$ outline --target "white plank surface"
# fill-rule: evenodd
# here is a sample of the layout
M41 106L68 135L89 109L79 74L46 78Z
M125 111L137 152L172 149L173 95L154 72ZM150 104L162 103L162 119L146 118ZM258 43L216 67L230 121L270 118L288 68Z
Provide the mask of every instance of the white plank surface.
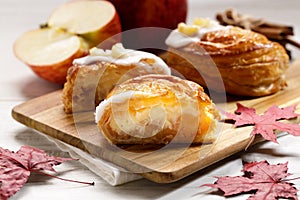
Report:
M56 168L61 177L76 179L84 181L95 181L95 186L87 186L64 182L35 174L30 179L23 189L11 199L66 199L147 199L224 199L208 188L198 188L202 183L211 183L215 180L212 176L233 175L239 175L242 167L242 159L250 161L267 159L272 163L284 162L289 161L290 172L297 178L300 174L300 155L299 148L300 138L288 136L279 139L280 145L268 143L257 146L249 152L244 152L234 156L176 183L163 185L144 180L137 181L113 188L82 165L75 161L65 163ZM65 1L61 0L42 1L38 0L0 0L0 25L1 29L0 38L0 110L0 146L16 151L22 145L31 145L43 149L52 154L60 156L68 156L42 135L14 121L10 114L12 108L22 102L60 88L60 86L43 81L34 75L29 68L15 58L12 51L13 43L24 31L36 28L41 23L45 22L51 10ZM231 7L239 11L271 20L290 24L295 27L296 39L300 40L300 25L299 18L300 0L288 0L284 1L278 0L271 1L267 0L255 0L251 1L241 0L229 0L225 1L219 0L202 1L198 0L189 0L190 7L189 14L189 20L197 16L214 17L215 13ZM295 58L300 56L299 50L294 49L293 54ZM244 199L248 195L233 197L232 199ZM296 187L300 188L300 181L295 179Z

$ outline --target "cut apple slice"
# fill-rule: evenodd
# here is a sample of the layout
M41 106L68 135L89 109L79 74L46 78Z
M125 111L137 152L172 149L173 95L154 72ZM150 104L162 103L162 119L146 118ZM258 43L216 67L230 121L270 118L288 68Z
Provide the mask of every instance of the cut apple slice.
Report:
M18 58L29 66L30 66L33 71L41 77L49 81L57 83L64 83L66 79L67 69L72 65L73 59L84 56L88 54L89 47L88 43L81 38L75 35L70 34L62 30L59 30L47 28L29 31L25 33L15 42L14 46L14 50L15 54Z
M101 0L93 1L84 1L73 1L63 4L55 9L50 16L48 20L48 26L54 28L61 28L72 34L76 34L81 36L90 41L93 46L97 46L101 42L121 32L121 27L119 17L114 6L110 2ZM120 42L120 37L119 40L113 43Z
M16 56L23 62L30 66L33 71L41 77L49 81L57 83L64 83L66 80L67 70L72 64L73 59L87 55L90 48L97 46L104 48L111 48L112 45L121 41L120 33L121 31L121 26L119 17L114 7L110 2L100 0L86 1L81 0L79 1L73 1L63 4L53 11L47 23L46 28L38 29L40 30L29 31L24 34L15 42L14 49Z

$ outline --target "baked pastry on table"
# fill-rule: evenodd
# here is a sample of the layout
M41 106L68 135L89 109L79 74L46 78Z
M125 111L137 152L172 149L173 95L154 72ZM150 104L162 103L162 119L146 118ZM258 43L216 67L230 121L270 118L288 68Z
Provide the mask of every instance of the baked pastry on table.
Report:
M95 119L101 131L110 143L115 144L138 144L142 145L151 144L167 144L171 142L178 143L212 143L216 138L215 132L219 115L212 102L201 86L191 81L181 79L177 77L168 75L146 75L130 79L115 87L103 102L97 106L95 114Z
M63 99L64 109L66 113L94 110L96 106L100 103L114 87L116 85L128 79L138 76L148 74L159 74L170 75L170 70L163 60L155 55L150 53L135 50L125 49L120 43L113 46L111 50L105 50L94 48L90 50L90 55L74 60L73 65L68 71L67 77L67 81L64 86L63 91Z
M212 90L219 91L224 90L224 86L227 93L244 96L262 96L272 94L282 89L286 86L285 73L289 65L289 58L285 50L280 44L268 40L264 35L232 26L223 26L218 24L218 22L207 19L196 18L191 26L184 23L180 23L177 29L172 31L166 40L166 43L169 47L167 59L167 64L181 74L187 79L192 80ZM220 79L212 69L215 67L220 75L224 85L220 84Z

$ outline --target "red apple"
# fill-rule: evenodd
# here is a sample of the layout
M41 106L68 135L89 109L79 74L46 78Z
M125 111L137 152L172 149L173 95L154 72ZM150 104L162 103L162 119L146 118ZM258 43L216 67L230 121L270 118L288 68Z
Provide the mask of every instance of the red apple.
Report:
M106 47L109 48L114 44L120 41L121 37L111 37L121 32L121 26L118 15L114 7L110 2L98 0L93 1L72 1L61 5L53 11L48 20L47 26L43 28L26 32L21 37L17 39L14 45L14 50L16 57L26 64L39 76L49 81L61 84L65 82L68 68L72 65L73 59L87 55L90 48L96 46L105 40Z
M123 31L135 28L144 27L161 27L171 29L177 28L178 23L186 21L187 13L187 0L108 0L114 4L120 17Z
M170 32L169 29L173 29L177 28L178 23L186 21L187 13L187 0L108 0L113 3L120 17L123 31L137 28L146 27L160 27L165 29L160 32L158 29L140 29L135 32L131 32L123 38L124 45L128 48L135 48L138 46L148 46L152 44L164 44L164 41Z

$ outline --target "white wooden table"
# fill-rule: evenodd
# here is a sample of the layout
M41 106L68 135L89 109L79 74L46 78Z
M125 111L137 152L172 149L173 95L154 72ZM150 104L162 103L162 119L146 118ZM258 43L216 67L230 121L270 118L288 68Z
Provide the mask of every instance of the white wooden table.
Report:
M84 181L94 181L96 186L88 186L65 182L40 175L33 174L26 185L12 199L85 199L224 199L209 188L198 188L202 184L215 182L213 176L232 175L239 175L242 168L242 159L250 161L254 160L258 161L266 159L273 164L289 161L290 172L296 177L300 177L300 138L287 136L279 139L280 144L265 143L245 152L233 156L218 163L187 178L172 184L161 184L153 183L144 179L113 188L77 161L68 162L56 167L61 177ZM68 154L61 151L41 134L13 120L11 116L11 109L16 105L33 98L58 89L61 87L42 80L33 74L29 68L15 58L12 47L14 42L23 32L37 27L46 21L49 12L66 0L51 0L46 1L34 0L1 0L0 5L0 65L0 146L12 150L18 150L21 145L29 145L46 150L53 155L62 156L68 156ZM216 12L222 11L228 8L235 8L241 12L265 18L274 21L290 24L294 26L296 34L295 38L300 42L300 0L275 0L271 1L263 0L242 1L238 0L213 0L207 1L189 0L190 9L188 19L190 20L196 17L209 17L214 18ZM293 49L294 58L300 57L299 50ZM245 199L248 195L233 197L232 199ZM300 189L300 180L295 180L296 187Z

